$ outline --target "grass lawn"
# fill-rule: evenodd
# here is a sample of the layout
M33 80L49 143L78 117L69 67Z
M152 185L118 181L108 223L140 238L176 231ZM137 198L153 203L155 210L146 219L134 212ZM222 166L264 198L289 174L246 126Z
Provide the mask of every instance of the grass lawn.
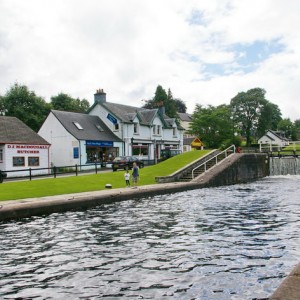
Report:
M296 144L290 144L290 145L283 148L283 151L291 151L292 154L293 150L295 150L299 156L300 148L300 144L298 143Z
M112 188L118 188L125 187L124 172L122 170L115 172L107 172L89 175L83 175L66 177L50 178L37 180L27 181L5 182L0 185L0 200L11 200L58 195L65 194L93 191L105 189L105 184L112 184ZM139 185L144 185L155 184L155 176L167 176L186 165L211 151L212 150L199 150L197 151L192 151L181 154L164 161L156 165L147 167L140 169L140 180Z

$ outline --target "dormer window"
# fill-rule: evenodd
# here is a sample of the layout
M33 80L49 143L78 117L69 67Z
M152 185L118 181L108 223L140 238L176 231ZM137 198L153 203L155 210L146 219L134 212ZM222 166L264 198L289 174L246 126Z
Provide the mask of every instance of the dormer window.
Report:
M173 127L173 135L174 137L177 136L177 128L175 127Z
M134 123L134 134L138 134L139 132L139 124L138 123Z
M160 135L161 133L161 126L159 125L155 126L157 127L157 135Z
M82 130L83 130L83 127L77 122L73 122L74 126L75 125L77 129Z

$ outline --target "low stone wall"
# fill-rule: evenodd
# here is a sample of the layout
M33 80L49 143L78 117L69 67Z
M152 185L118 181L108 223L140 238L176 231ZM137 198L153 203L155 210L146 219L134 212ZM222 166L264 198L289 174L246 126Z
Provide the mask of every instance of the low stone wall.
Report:
M194 179L193 182L200 182L205 183L205 186L211 187L243 183L269 176L269 160L267 154L255 153L251 154L246 152L245 154L235 154L230 156L217 165L212 168L205 173Z
M159 176L155 177L156 182L159 183L167 183L176 182L180 180L183 176L189 173L191 173L194 168L209 160L211 158L220 152L219 150L215 150L211 152L200 158L196 161L193 162L181 169L168 176Z

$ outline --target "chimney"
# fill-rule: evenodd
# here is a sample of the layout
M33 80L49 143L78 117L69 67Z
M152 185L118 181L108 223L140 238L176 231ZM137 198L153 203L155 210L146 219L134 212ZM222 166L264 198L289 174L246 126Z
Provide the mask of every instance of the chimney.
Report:
M94 95L94 102L97 103L102 103L106 102L106 93L102 90L104 89L97 89L95 94Z

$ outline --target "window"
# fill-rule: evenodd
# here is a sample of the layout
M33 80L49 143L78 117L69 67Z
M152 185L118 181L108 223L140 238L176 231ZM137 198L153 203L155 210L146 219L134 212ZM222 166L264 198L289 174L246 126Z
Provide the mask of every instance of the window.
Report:
M160 135L161 133L161 126L159 125L155 126L157 127L157 135Z
M73 124L78 128L76 129L83 130L83 127L77 122L73 122Z
M13 165L14 167L25 166L25 158L23 157L13 157Z
M139 125L138 127L139 124L138 123L134 123L134 134L138 134L139 132Z
M97 129L101 132L103 132L104 131L102 127L98 124L96 125L95 125Z
M119 124L117 123L114 124L114 129L115 131L119 131Z
M0 162L3 162L3 149L0 149Z
M28 166L38 166L40 165L39 161L39 157L28 157Z
M153 133L155 136L156 132L156 125L153 125Z
M176 127L173 127L173 136L177 136L177 132Z

